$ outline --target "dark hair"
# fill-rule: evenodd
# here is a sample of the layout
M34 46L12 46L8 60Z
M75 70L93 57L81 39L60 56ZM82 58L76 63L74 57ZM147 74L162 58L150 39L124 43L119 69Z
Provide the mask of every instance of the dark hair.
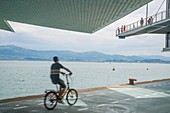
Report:
M58 61L58 57L56 56L53 57L54 62L57 62Z

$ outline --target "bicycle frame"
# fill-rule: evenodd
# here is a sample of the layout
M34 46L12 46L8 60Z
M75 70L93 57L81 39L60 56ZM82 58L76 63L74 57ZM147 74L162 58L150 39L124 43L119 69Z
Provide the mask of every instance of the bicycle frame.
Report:
M66 81L67 87L62 97L64 97L66 94L70 89L70 85L68 84L70 84L68 78L69 74L64 74L66 77ZM58 93L59 93L60 90L61 92L61 88L58 83L57 85L56 83L56 91L54 90L47 90L46 93L50 91L52 91Z

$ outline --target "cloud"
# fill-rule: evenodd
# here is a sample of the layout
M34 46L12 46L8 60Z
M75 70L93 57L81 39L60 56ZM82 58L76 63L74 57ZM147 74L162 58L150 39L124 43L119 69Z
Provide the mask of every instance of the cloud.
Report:
M145 7L147 6L145 6L137 10L121 19L115 22L100 30L93 34L82 33L70 31L56 29L37 26L25 24L18 23L14 22L10 22L16 32L14 33L8 32L1 30L0 31L0 45L11 44L31 49L44 50L63 50L80 51L78 52L87 51L97 51L109 54L135 55L159 55L170 56L170 54L168 53L162 53L161 51L164 46L164 35L152 35L148 34L129 37L128 37L124 40L119 40L115 35L116 28L122 25L126 25L139 20L141 17L145 17ZM153 2L149 4L150 6L149 14L154 14L156 10L150 10L154 7L159 7L160 5L160 1L158 0L154 0ZM161 9L165 8L165 4Z

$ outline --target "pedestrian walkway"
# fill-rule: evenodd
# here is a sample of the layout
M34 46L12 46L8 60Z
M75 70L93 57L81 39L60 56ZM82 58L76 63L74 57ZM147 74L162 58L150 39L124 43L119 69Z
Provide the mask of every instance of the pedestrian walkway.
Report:
M50 111L45 108L43 104L43 98L32 99L5 103L0 103L0 113L169 113L170 111L170 80L165 80L167 81L154 82L145 84L141 84L129 85L122 87L110 87L105 89L79 93L79 98L77 103L73 106L68 106L64 100L64 104L58 104L55 109Z
M140 35L141 34L147 33L166 34L168 31L169 33L170 25L169 27L170 23L170 10L167 10L163 11L159 13L157 13L146 18L142 18L137 21L132 23L128 25L124 25L123 27L118 27L118 29L116 31L116 36L118 36L121 40L122 36L124 38L128 36ZM141 21L142 19L142 23Z

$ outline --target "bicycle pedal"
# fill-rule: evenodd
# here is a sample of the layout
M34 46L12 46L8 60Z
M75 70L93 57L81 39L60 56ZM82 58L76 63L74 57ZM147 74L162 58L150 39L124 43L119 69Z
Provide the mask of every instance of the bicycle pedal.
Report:
M66 104L62 101L64 100L58 100L59 103L64 104Z

